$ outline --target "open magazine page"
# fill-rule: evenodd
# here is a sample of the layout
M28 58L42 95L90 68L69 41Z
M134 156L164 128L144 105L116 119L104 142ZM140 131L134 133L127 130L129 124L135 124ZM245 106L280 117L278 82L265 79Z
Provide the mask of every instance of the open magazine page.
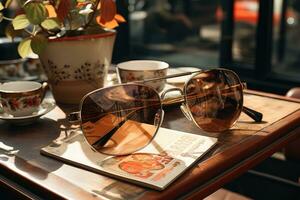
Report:
M68 163L94 172L103 174L159 190L163 190L165 188L211 148L217 142L217 138L208 137L164 128L160 128L153 141L147 146L141 150L133 154L125 156L109 156L93 151L85 140L81 132L79 132L71 137L61 141L56 141L46 147L41 149L41 153L45 155L50 156Z

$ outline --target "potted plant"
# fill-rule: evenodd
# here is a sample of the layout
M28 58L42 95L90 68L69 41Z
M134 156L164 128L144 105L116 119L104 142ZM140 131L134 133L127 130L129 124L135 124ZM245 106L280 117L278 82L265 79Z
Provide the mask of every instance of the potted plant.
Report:
M4 19L13 22L6 29L6 35L12 38L19 34L23 38L18 47L18 51L21 57L26 57L34 54L38 54L48 79L48 81L54 97L57 102L71 104L77 104L85 94L97 88L103 87L105 81L108 68L110 64L116 32L113 29L120 23L125 21L121 15L117 14L115 0L18 0L20 8L14 18L9 18L3 15L3 10L11 4L12 0L7 0L5 4L0 3L0 21Z

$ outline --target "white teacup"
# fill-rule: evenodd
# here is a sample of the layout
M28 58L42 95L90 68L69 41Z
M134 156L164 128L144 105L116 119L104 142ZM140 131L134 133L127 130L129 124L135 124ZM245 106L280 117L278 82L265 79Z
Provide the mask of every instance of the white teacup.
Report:
M165 62L161 61L151 60L131 60L133 61L128 61L117 64L117 71L120 84L121 83L132 82L140 80L144 80L153 78L164 77L167 75L167 71L169 67L169 64ZM163 80L159 80L147 82L145 84L150 86L157 90L159 92L160 92L164 89L166 80L162 79Z
M40 105L44 97L45 93L45 89L47 85L46 83L42 84L38 82L32 81L11 81L13 82L8 82L0 85L0 100L1 104L0 105L5 113L12 115L15 117L28 116L37 111L38 111Z

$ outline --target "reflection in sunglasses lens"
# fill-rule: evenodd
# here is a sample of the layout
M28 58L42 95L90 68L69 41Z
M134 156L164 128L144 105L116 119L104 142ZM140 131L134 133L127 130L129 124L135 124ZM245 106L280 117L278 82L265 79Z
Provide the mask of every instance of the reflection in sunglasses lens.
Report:
M149 86L128 84L130 85L116 86L102 89L92 93L85 98L82 104L81 112L82 126L83 133L88 143L96 150L102 153L113 155L125 155L136 151L144 147L151 141L159 127L162 113L160 98L157 92Z
M190 80L188 82L185 87L186 97L186 103L197 125L202 129L209 132L220 132L228 129L235 123L239 116L241 112L243 104L243 96L242 85L237 75L233 71L219 69L215 69L200 73L196 75Z

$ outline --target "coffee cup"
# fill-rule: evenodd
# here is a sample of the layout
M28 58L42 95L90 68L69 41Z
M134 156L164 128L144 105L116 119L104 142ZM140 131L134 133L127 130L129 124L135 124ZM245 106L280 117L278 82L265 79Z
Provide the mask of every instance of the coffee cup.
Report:
M169 64L165 62L161 61L153 60L130 60L132 61L128 61L117 64L117 72L119 80L120 83L124 83L137 81L150 79L153 78L165 77L167 75L167 71L169 67ZM162 80L149 81L145 83L147 85L152 87L157 90L156 91L160 92L164 89L166 80L164 79L160 79Z
M42 84L38 82L32 81L14 81L10 82L0 84L0 105L5 113L17 117L28 116L38 111L40 105L45 95L46 87L47 87L47 83Z

